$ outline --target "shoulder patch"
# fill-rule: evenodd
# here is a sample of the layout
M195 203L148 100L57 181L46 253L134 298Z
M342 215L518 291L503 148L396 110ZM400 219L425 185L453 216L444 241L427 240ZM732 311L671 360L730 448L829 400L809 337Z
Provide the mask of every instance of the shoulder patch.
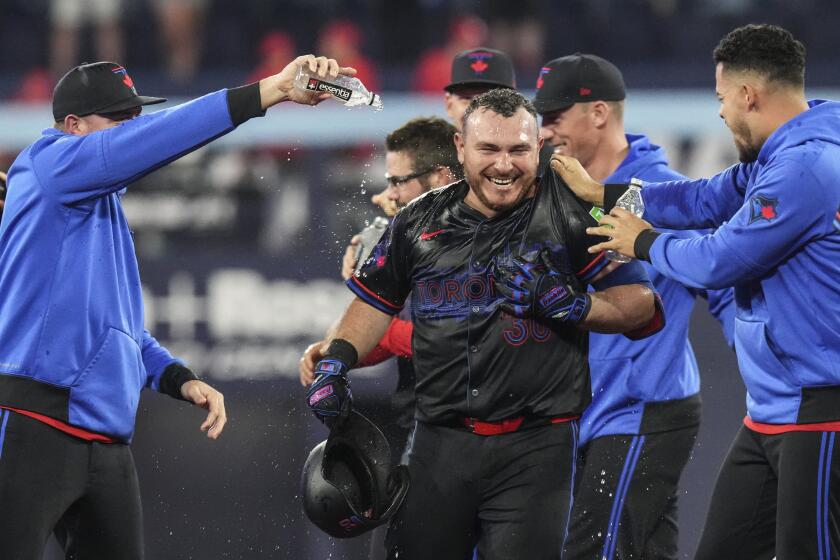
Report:
M778 217L778 213L777 209L778 203L778 198L770 198L759 195L750 198L750 217L749 224L759 221L771 221Z

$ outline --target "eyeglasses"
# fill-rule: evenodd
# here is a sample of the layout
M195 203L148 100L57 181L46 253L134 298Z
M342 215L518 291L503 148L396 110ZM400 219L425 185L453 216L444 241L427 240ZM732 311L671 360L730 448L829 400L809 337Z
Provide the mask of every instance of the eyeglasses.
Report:
M418 178L437 170L439 166L435 166L424 170L415 172L405 175L399 176L386 173L385 178L388 184L396 188L407 182Z

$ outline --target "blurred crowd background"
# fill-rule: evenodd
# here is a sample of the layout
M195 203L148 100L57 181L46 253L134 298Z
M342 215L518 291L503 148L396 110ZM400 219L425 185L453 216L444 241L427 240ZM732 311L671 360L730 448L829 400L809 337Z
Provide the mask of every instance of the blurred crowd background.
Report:
M826 84L834 77L835 25L840 12L840 4L831 0L615 0L403 0L399 2L369 0L0 0L0 66L0 98L39 102L48 99L55 79L81 60L120 60L146 88L187 95L261 78L295 53L318 52L357 66L363 80L376 90L440 93L451 56L462 50L484 45L507 51L516 63L521 88L531 88L541 63L562 53L596 52L622 67L629 87L694 87L708 84L709 52L723 34L742 20L783 24L809 47L809 84Z
M309 450L327 431L309 415L297 377L297 361L306 344L319 338L351 297L339 280L340 258L350 237L377 214L368 198L383 187L384 136L413 116L444 114L442 88L448 81L452 57L461 50L485 45L507 51L515 62L519 87L530 96L543 62L578 51L599 54L620 66L628 86L627 131L644 133L666 148L673 167L693 177L711 174L736 161L731 138L717 115L711 51L725 32L745 23L777 23L791 30L808 48L806 81L809 91L840 98L836 53L840 3L830 0L399 0L0 0L0 169L7 169L17 153L53 122L48 105L54 83L69 68L84 61L113 60L126 65L141 94L169 96L173 103L213 90L247 83L277 72L296 55L314 51L355 67L368 87L383 94L384 111L348 110L332 101L313 109L281 106L223 139L162 169L133 186L122 201L134 231L144 285L148 329L226 394L231 420L221 441L207 442L197 430L201 413L152 393L143 397L134 447L143 494L148 558L365 559L368 542L328 540L304 519L299 504L299 472ZM715 323L702 308L696 311L691 333L701 371L706 412L698 444L683 481L681 555L691 557L718 465L744 412L744 392L734 360ZM357 406L374 416L387 408L396 379L389 364L353 375Z

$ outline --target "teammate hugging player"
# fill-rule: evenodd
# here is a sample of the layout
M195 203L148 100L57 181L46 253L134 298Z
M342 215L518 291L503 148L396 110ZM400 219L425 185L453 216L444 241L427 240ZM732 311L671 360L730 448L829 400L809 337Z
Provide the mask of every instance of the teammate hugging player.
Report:
M411 292L414 356L417 378L417 422L408 458L412 486L388 533L389 558L464 559L477 543L482 558L559 558L568 518L578 433L577 419L590 398L586 358L586 329L607 332L646 331L661 320L645 274L639 265L607 266L603 255L589 255L585 227L594 223L586 208L551 174L536 180L540 143L533 105L513 90L494 90L474 98L465 114L463 128L456 141L467 179L422 196L398 214L358 276L347 282L358 297L350 304L316 372L317 377L308 394L308 403L318 417L337 423L350 408L347 371L377 343ZM549 261L559 272L547 274L540 261ZM586 294L585 284L593 284L599 291Z
M836 458L835 437L840 425L840 231L834 221L840 197L840 104L821 100L806 102L804 90L805 48L788 31L772 25L747 25L725 35L714 52L720 114L731 131L742 162L709 179L648 184L642 189L646 218L660 227L720 227L711 235L686 239L652 230L647 223L617 208L602 220L613 229L594 228L592 234L609 233L613 240L597 245L596 249L610 248L648 260L657 271L688 286L712 288L735 285L735 343L739 365L747 390L747 415L720 472L696 558L700 560L804 559L821 560L840 558L840 502L836 488L840 481L840 461ZM590 178L574 160L560 157L554 166L584 199L609 206L624 189L619 185L605 187Z
M710 310L723 322L727 339L731 339L732 291L697 290L665 277L647 264L643 265L664 302L668 321L662 332L637 343L616 335L594 334L590 337L589 359L594 399L581 418L580 469L565 557L576 560L647 559L676 559L678 554L677 513L677 486L694 444L700 421L699 373L688 337L688 324L696 296L708 297ZM541 135L556 147L556 153L576 157L593 178L610 183L628 182L633 178L645 180L667 180L685 178L668 168L664 150L641 135L625 134L623 123L625 88L621 71L610 62L595 55L577 54L552 60L542 67L534 103L542 118ZM689 230L684 236L701 234Z

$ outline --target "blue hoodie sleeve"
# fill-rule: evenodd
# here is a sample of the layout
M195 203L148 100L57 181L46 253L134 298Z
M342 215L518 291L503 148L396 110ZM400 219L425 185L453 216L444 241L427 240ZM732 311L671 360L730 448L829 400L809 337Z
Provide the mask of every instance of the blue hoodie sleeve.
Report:
M142 359L147 373L146 383L146 387L156 391L160 391L160 379L165 369L172 363L181 363L180 360L176 360L166 348L160 345L158 341L151 335L149 331L144 329L141 350Z
M676 229L683 229L716 227L732 217L742 205L749 176L753 164L737 164L709 179L671 181L662 183L645 183L642 192L645 207L644 218L655 226Z
M765 167L756 179L747 199L733 217L713 234L683 240L671 234L662 234L654 242L650 251L650 260L654 267L664 275L677 280L688 286L703 288L720 289L763 276L821 232L826 207L825 192L819 181L807 167L790 158Z
M41 184L63 204L70 205L81 201L106 195L117 190L166 164L232 130L234 126L227 100L227 90L222 90L172 108L141 116L108 129L81 136L64 135L32 155L34 168Z

